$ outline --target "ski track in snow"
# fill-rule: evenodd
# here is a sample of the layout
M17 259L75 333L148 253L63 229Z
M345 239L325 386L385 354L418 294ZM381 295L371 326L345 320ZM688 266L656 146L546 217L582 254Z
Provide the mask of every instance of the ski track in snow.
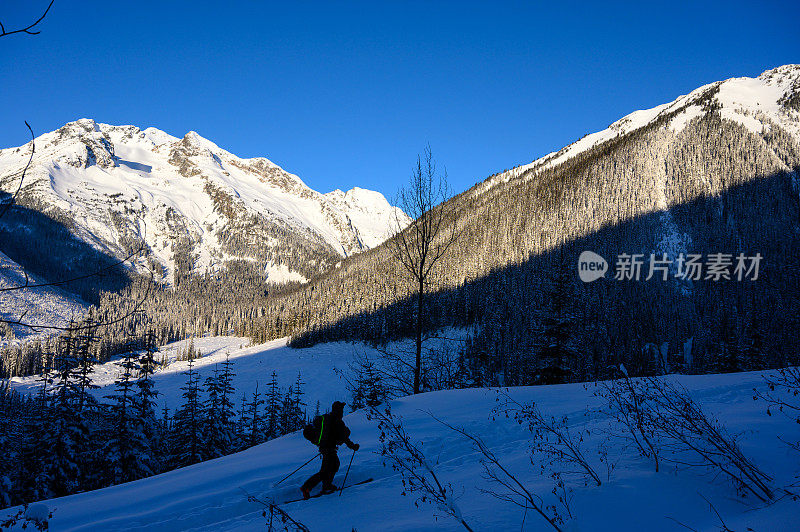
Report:
M241 531L265 528L259 505L248 502L242 489L260 498L281 501L299 496L298 486L320 464L315 461L277 487L273 484L313 455L315 449L297 432L233 455L131 483L45 502L54 512L52 531L149 530ZM569 417L572 428L588 430L584 450L603 477L602 487L585 486L577 478L568 477L575 494L572 511L577 518L568 524L568 530L675 530L678 525L668 516L699 530L717 530L719 522L697 492L711 500L731 529L790 530L800 508L797 502L783 500L765 508L738 497L731 483L698 470L675 471L669 464L656 474L649 462L630 451L623 454L618 440L611 440L611 456L618 464L608 481L594 451L605 438L600 432L608 421L596 412L601 401L593 396L593 383L514 388L507 392L518 402L534 401L545 414ZM479 456L468 441L431 418L427 412L481 436L506 465L549 504L551 481L529 462L530 434L512 419L490 419L497 400L497 389L469 389L428 393L392 401L393 411L403 417L407 431L418 441L441 478L454 486L458 505L466 520L477 530L518 530L522 519L522 509L479 492L490 485L481 476ZM355 455L347 484L373 477L373 482L314 500L283 504L281 508L314 531L384 530L388 531L461 530L460 525L448 517L435 518L436 510L426 504L414 507L415 496L403 497L400 474L380 463L377 426L360 410L344 417L354 440L363 446ZM752 400L752 388L764 385L759 372L737 374L666 377L683 383L708 412L718 415L732 434L741 433L741 450L775 479L773 486L789 485L800 471L796 454L778 442L777 437L800 439L800 427L781 415L766 416L764 403ZM242 338L196 338L195 347L210 352L196 364L204 376L229 352L233 361L238 395L251 392L254 381L265 382L271 369L277 369L283 385L291 384L298 370L303 373L307 402L321 401L324 410L333 399L347 398L343 381L331 370L333 365L344 365L361 346L343 343L323 344L308 349L289 349L283 340L239 349ZM156 376L158 390L177 399L186 363L174 363ZM334 482L341 483L352 451L342 446L340 453L342 467ZM525 530L547 530L544 522L529 511ZM110 383L111 373L98 372L98 383ZM21 379L16 379L14 387L30 386Z

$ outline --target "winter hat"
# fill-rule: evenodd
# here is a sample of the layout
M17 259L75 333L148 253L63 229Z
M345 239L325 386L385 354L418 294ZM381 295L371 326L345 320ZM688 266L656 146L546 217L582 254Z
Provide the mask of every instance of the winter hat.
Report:
M346 403L338 401L335 401L332 405L331 410L332 414L336 414L340 417L342 417L344 409Z

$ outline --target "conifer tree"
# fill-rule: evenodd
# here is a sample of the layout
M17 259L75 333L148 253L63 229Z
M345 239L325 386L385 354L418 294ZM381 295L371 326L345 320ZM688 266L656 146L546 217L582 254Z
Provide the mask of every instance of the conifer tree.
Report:
M142 420L138 417L139 411L136 399L136 376L140 370L137 353L132 351L127 353L119 364L121 373L115 382L116 393L105 398L112 400L108 410L107 430L104 439L104 460L108 465L107 475L112 484L127 482L152 475L150 442L144 433Z
M370 359L365 359L358 367L358 373L352 391L352 400L351 407L353 411L366 406L374 407L382 403L386 397L386 391L383 385L381 376Z
M203 454L206 459L216 458L228 454L233 451L234 437L235 408L232 399L233 389L232 380L234 376L230 360L226 357L222 370L215 368L213 374L206 379L204 383L207 397L204 407L204 447Z
M263 418L260 410L265 401L262 399L258 389L258 382L256 385L252 400L247 406L246 413L247 414L244 434L245 447L251 447L259 444L264 441L264 427Z
M51 449L51 458L47 464L46 474L48 485L48 496L58 496L70 494L79 488L80 461L78 456L80 443L84 435L84 426L77 410L79 388L75 379L78 362L75 353L75 338L73 334L63 338L61 347L56 359L56 370L58 374L53 401L52 418L44 444Z
M741 356L742 369L746 371L768 368L767 354L763 344L763 337L761 331L761 326L755 311L751 311L752 313L744 334L740 350Z
M579 353L571 345L574 323L574 317L571 312L569 304L570 296L570 284L567 274L567 265L565 260L563 245L559 249L559 255L550 292L551 308L543 317L543 329L537 352L539 368L533 379L533 384L551 384L568 382L573 374L573 369Z
M271 375L271 379L268 385L269 387L267 395L265 419L266 419L266 435L267 439L274 439L281 435L279 423L279 413L281 401L277 380L277 374L274 370Z
M161 467L158 455L157 445L161 437L159 424L156 414L156 398L159 394L155 389L155 384L153 377L158 365L156 360L157 342L154 332L150 328L143 338L143 352L139 360L139 371L136 383L137 389L135 403L137 419L143 437L149 446L149 467L154 472L158 472Z
M206 400L203 406L203 447L201 451L204 460L216 458L224 455L229 443L226 439L227 435L220 404L221 398L219 369L215 367L212 375L206 378L204 382L204 388L206 395Z
M199 391L199 377L193 366L193 360L190 360L188 369L185 373L187 380L186 384L181 388L182 392L183 403L173 416L170 443L173 459L173 464L177 467L182 467L203 461L202 449L203 443L203 411Z

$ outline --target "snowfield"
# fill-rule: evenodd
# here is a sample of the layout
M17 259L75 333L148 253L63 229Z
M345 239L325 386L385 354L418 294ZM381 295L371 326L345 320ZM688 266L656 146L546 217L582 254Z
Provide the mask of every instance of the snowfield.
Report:
M571 475L565 478L574 491L571 520L565 524L565 530L674 530L683 528L680 523L697 530L720 530L721 522L704 498L709 500L731 530L796 530L800 503L785 497L768 506L738 495L730 481L702 470L681 468L666 463L657 474L649 461L624 448L620 439L608 437L609 419L597 411L603 400L594 396L594 383L508 389L507 394L520 403L534 402L546 415L567 416L572 430L588 430L582 449L601 474L603 484L598 487ZM131 483L44 502L54 512L51 531L124 530L260 530L266 526L258 504L248 502L245 491L264 500L272 499L279 503L299 497L299 485L320 465L317 460L277 487L276 482L314 455L316 449L297 432L236 454ZM453 485L464 520L475 530L553 530L536 514L481 492L493 486L484 477L479 455L467 439L434 419L431 415L480 436L508 469L547 504L553 504L552 479L530 463L531 432L503 415L493 420L493 410L498 404L498 389L467 389L420 394L390 402L393 413L401 415L407 432L418 442L441 479ZM347 481L348 485L371 477L374 481L330 496L280 505L288 514L314 531L385 531L461 530L461 525L424 502L415 507L416 493L404 497L400 474L380 462L377 424L361 410L345 416L353 441L360 443ZM773 478L773 489L798 482L800 456L778 439L800 440L800 426L781 415L766 416L766 403L753 400L753 388L765 387L760 372L738 374L664 377L684 385L707 413L716 415L732 434L740 434L742 452ZM239 338L198 339L195 344L201 351L217 347L197 363L201 372L208 372L229 351L237 374L236 391L250 393L255 380L263 382L274 368L285 386L292 382L300 370L306 383L306 402L313 406L318 398L326 407L334 399L348 399L344 383L331 368L346 366L357 346L353 344L328 344L306 349L289 349L280 341L238 349ZM183 363L174 363L157 375L158 386L168 403L176 401ZM606 444L615 467L608 477L596 451ZM341 484L351 451L343 446L340 450L342 467L334 483ZM112 375L99 370L97 382L110 382ZM23 379L15 379L15 388L32 385Z
M251 395L258 383L260 393L265 393L273 371L277 372L277 382L284 391L295 383L300 372L302 379L309 414L313 414L317 399L321 402L323 411L336 399L349 400L343 384L333 368L346 370L356 350L364 351L370 349L357 344L338 343L326 344L310 349L293 349L286 346L286 338L250 347L250 339L241 337L208 337L192 339L194 346L203 356L194 361L194 368L200 376L201 384L229 356L236 374L233 383L238 393L232 398L238 402L243 394ZM184 373L188 368L189 362L176 360L179 351L185 349L190 340L185 340L165 345L156 356L156 361L165 355L170 364L154 373L155 388L159 391L158 402L160 407L167 406L172 412L180 404L182 392L180 388L187 382ZM120 372L115 360L95 366L92 377L94 383L100 387L92 392L99 399L114 392L114 381ZM35 393L39 386L37 375L24 377L12 377L11 388L24 393Z

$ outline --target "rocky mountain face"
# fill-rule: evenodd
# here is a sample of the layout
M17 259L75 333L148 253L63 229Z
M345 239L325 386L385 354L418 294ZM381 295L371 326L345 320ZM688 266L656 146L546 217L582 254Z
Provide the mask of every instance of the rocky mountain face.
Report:
M35 153L17 202L28 214L17 212L15 220L0 220L8 231L24 228L29 219L42 215L65 227L82 242L107 255L122 258L144 245L146 252L136 265L142 271L149 262L163 281L172 282L176 274L203 273L225 268L231 262L246 262L263 272L271 282L304 281L330 268L345 257L369 249L384 240L397 224L408 224L408 219L379 193L356 188L345 193L338 190L324 195L309 188L297 177L264 158L241 159L191 131L179 139L153 128L142 130L134 126L112 126L84 118L35 139ZM0 150L0 185L5 192L13 191L30 153L30 145ZM32 257L14 257L20 243L9 242L8 254L23 263L32 261Z

